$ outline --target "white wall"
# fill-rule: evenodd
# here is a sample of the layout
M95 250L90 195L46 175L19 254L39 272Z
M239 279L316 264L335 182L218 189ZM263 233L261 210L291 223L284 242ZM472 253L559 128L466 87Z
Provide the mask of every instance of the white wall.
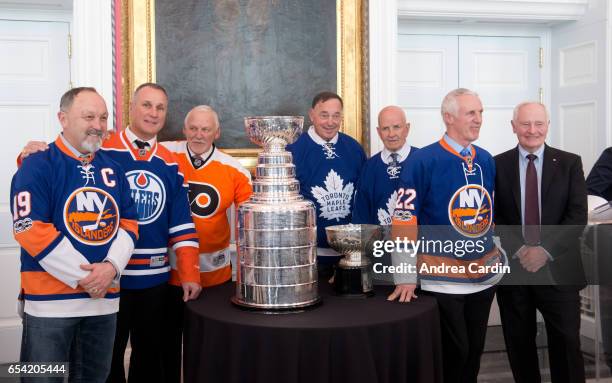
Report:
M552 86L550 143L566 150L582 155L586 175L603 149L612 144L610 130L610 77L608 7L607 0L591 0L586 14L578 21L566 23L553 27L551 40L552 50Z

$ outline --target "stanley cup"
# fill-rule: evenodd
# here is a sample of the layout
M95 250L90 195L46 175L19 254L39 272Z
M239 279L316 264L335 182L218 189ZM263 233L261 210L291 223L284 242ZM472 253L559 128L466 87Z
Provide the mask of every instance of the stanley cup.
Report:
M244 307L269 310L284 309L296 309L316 304L319 300L317 280L316 253L316 216L314 203L301 197L291 154L285 150L285 146L295 141L302 131L303 117L284 116L245 117L246 132L251 141L263 147L263 151L259 155L256 170L256 178L253 182L253 194L250 199L240 205L238 213L238 254L236 292L232 300L236 304Z

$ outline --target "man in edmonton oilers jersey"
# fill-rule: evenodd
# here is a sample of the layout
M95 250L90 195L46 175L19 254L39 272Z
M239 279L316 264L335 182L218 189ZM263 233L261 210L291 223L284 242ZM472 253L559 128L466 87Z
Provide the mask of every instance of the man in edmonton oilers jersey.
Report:
M506 264L505 255L499 251L492 238L493 205L492 201L495 179L495 168L493 159L487 151L472 144L478 137L481 125L483 108L478 94L466 89L456 89L447 94L442 103L441 110L447 133L437 142L418 150L410 159L401 174L397 203L393 218L393 235L434 244L430 247L417 249L418 255L417 271L423 293L435 296L440 310L443 353L444 382L476 382L486 334L488 316L495 290L494 284L502 277L490 267ZM414 293L416 285L412 283L399 283L388 299L404 302L417 297ZM395 275L398 282L411 275ZM436 246L437 242L445 246Z
M118 279L129 260L138 236L137 213L129 192L129 187L122 168L105 153L98 152L107 129L108 114L104 99L92 88L73 88L62 96L58 115L63 131L48 150L33 155L26 159L11 181L11 196L15 238L21 244L21 297L24 303L24 310L21 357L22 362L69 362L70 381L104 382L110 370L114 336L119 305Z
M326 237L325 227L350 223L353 207L354 191L358 181L362 166L366 159L365 153L357 141L345 134L339 132L342 121L343 104L341 97L332 92L321 92L314 97L309 115L313 125L292 144L287 146L287 150L291 152L296 169L296 177L300 183L300 192L305 198L315 202L317 218L317 256L319 272L322 276L331 276L332 267L339 259L339 254L329 247Z
M352 216L352 222L358 224L373 224L387 226L391 226L391 220L397 201L397 192L400 172L406 161L417 149L409 145L407 141L410 125L406 120L406 116L404 110L397 106L387 106L381 110L378 116L378 122L377 131L384 145L383 150L367 160L362 170L357 189Z

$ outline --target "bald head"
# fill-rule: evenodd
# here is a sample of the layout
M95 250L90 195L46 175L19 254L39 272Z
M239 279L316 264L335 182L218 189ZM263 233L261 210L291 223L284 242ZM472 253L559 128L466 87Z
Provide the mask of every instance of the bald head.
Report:
M390 105L385 107L379 112L378 119L378 124L377 131L386 149L393 152L400 150L406 142L410 126L406 119L405 111L399 106Z

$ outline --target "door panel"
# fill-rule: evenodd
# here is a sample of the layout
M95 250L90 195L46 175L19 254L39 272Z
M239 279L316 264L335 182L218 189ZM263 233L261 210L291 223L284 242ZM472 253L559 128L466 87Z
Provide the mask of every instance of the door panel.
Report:
M510 124L514 106L523 101L539 99L540 79L539 56L540 40L536 37L503 37L459 36L459 63L458 67L459 77L459 86L471 89L479 93L485 111L480 136L476 143L493 154L498 154L515 146L517 141Z
M11 179L16 170L15 158L27 141L32 139L49 141L54 139L60 130L56 115L59 108L59 98L70 86L70 69L68 55L68 44L69 24L64 22L40 22L0 20L0 102L0 120L4 129L0 143L0 161L3 165L0 170L0 278L3 282L3 287L0 291L0 344L4 345L0 351L0 362L5 362L18 360L21 322L16 313L16 299L19 289L19 248L12 236L12 221L10 215L9 195Z
M414 146L422 147L432 142L433 137L439 138L444 131L444 127L440 118L440 105L442 99L449 89L455 88L458 83L457 61L458 57L457 36L415 35L400 35L398 41L398 98L400 106L406 110L411 126L409 141Z

